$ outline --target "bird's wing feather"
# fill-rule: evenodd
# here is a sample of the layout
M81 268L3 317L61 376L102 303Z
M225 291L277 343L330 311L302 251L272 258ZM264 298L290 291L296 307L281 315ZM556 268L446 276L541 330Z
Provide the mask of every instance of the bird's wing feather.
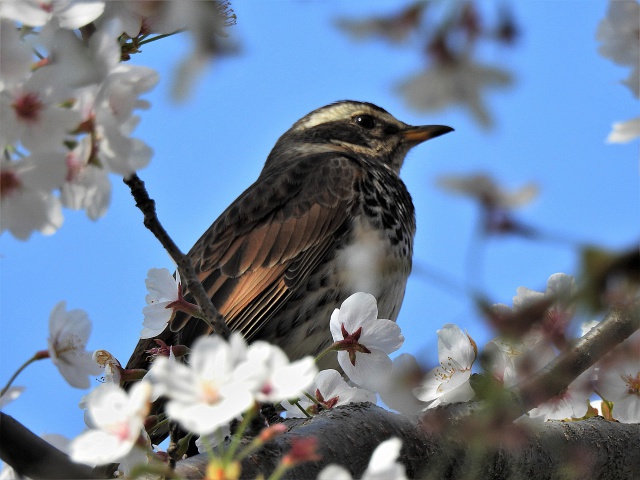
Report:
M341 233L352 212L354 186L360 176L358 167L354 160L343 155L326 152L299 158L271 173L265 173L233 202L195 244L189 253L195 269L209 296L232 330L238 330L248 338L255 336L266 322L280 310L292 293L323 260L332 255L336 234ZM171 323L171 330L179 333L179 342L190 345L196 337L211 333L208 325L179 311Z

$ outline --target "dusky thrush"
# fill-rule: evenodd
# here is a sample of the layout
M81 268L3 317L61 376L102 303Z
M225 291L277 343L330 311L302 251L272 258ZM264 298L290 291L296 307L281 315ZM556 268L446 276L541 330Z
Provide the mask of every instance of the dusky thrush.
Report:
M277 140L257 180L228 207L195 244L188 254L206 291L232 331L240 331L249 342L260 339L280 346L292 360L319 353L333 342L328 326L331 313L354 292L366 292L376 296L380 318L396 320L403 300L407 278L411 270L415 224L414 204L399 174L407 152L419 143L452 131L450 127L438 125L410 126L396 119L385 110L368 102L340 101L315 110L302 118ZM191 345L197 337L211 334L211 328L203 321L179 312L159 338L169 344ZM139 341L127 368L147 368L149 360L145 350L156 346L152 339ZM320 368L338 367L334 353L322 359Z

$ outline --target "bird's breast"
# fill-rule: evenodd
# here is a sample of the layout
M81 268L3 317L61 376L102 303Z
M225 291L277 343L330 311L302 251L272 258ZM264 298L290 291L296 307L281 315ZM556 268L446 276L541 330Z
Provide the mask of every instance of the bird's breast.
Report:
M352 219L352 227L349 240L337 254L337 260L339 281L349 293L364 292L372 294L378 300L379 318L396 319L404 294L407 278L411 270L411 246L393 242L389 230L377 228L366 216L361 215Z

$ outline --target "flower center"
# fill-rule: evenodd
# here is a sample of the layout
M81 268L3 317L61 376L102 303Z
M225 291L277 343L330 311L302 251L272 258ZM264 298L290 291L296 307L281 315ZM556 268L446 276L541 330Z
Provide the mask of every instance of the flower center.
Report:
M19 176L12 170L6 170L0 172L0 196L3 197L7 196L11 194L22 186Z
M629 395L634 395L640 397L640 370L634 379L631 375L623 376L623 379L627 385Z
M38 121L40 112L44 106L40 100L38 94L34 93L26 93L17 99L12 105L19 119L28 122L33 122Z

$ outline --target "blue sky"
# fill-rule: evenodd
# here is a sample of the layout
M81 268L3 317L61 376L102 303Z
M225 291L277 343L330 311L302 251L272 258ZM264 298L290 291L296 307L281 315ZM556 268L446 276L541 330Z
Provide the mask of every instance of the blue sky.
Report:
M512 189L534 180L542 189L537 201L517 213L523 221L568 237L614 249L637 244L639 211L638 142L613 146L604 142L613 122L638 116L638 103L620 82L629 72L597 54L596 28L606 11L606 2L550 1L514 2L514 13L523 33L513 48L484 47L481 60L510 69L516 78L512 88L491 92L485 97L496 123L493 130L482 130L462 108L454 107L437 112L419 113L408 110L393 90L400 81L424 68L418 48L397 48L378 41L355 43L334 27L335 17L392 12L395 2L282 2L252 1L233 4L239 23L232 29L242 51L240 56L217 61L199 80L189 102L174 105L169 98L170 74L189 42L182 36L148 45L134 62L156 68L162 81L146 98L152 103L135 133L156 151L149 167L139 173L156 203L160 219L180 247L186 252L225 207L255 179L276 139L300 117L318 107L343 98L374 102L409 124L449 124L457 131L412 150L401 173L415 201L418 227L413 261L424 270L444 273L458 283L479 286L497 302L510 303L518 285L543 290L551 273L577 273L577 251L569 246L504 238L489 239L475 258L476 269L469 270L468 259L479 210L469 200L448 195L434 185L439 175L487 172ZM56 302L66 300L69 308L85 308L94 323L88 349L106 348L125 364L134 347L141 327L147 269L172 266L167 255L144 226L126 186L113 176L113 200L107 216L93 223L80 212L65 211L65 225L50 238L36 234L26 243L4 234L0 239L0 382L4 382L34 351L46 348L49 314ZM437 329L450 321L469 331L480 346L493 336L464 294L417 273L410 278L399 323L407 340L401 351L415 354L427 366L437 362ZM15 382L28 388L19 400L4 409L35 432L77 435L85 426L77 402L87 392L70 388L49 361L30 366ZM494 2L482 4L494 13Z

